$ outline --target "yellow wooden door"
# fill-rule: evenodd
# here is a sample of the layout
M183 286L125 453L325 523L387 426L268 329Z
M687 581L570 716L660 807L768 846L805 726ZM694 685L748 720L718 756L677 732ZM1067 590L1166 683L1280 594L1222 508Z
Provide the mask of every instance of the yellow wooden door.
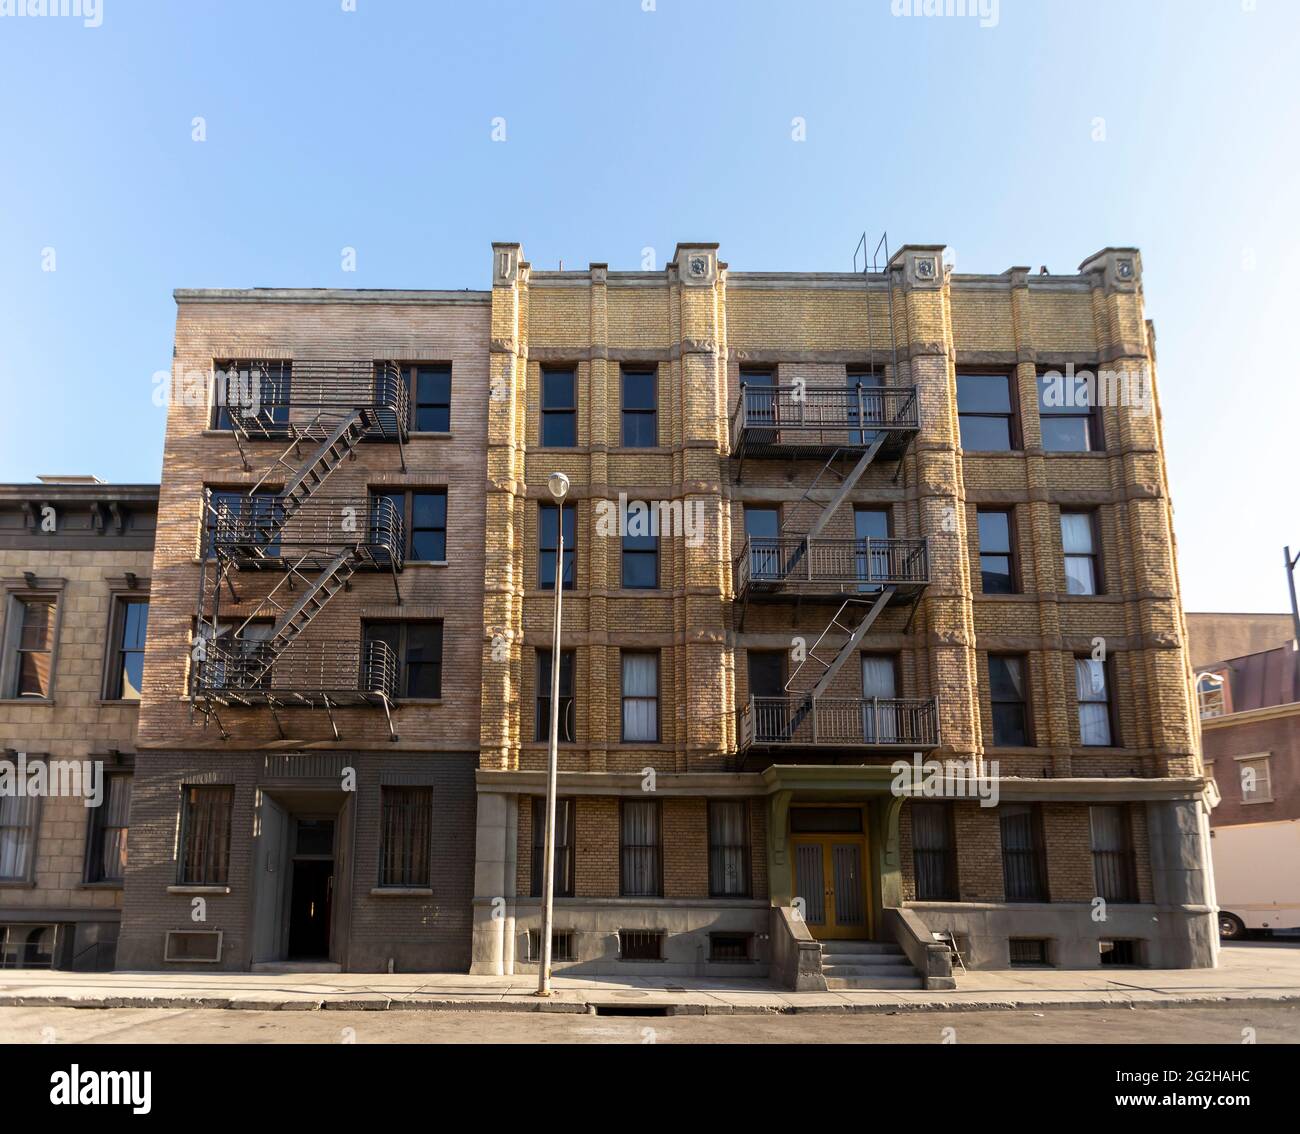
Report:
M808 834L791 837L794 868L795 898L803 900L803 916L813 936L822 939L866 939L871 937L869 892L866 875L866 840L863 835L845 834Z

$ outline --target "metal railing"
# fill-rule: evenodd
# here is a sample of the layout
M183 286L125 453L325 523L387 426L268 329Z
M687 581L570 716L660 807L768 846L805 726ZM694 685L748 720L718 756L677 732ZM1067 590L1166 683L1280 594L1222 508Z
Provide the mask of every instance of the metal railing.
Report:
M839 592L857 590L868 592L885 585L923 586L929 583L928 542L924 539L863 539L747 536L742 554L735 564L735 590L739 595L749 587L765 591L804 591L822 588Z
M751 697L740 713L740 748L763 747L932 748L939 744L937 699L818 697L793 694L780 697Z
M255 361L240 368L219 366L213 370L218 403L224 410L224 421L237 432L253 439L324 436L343 417L358 410L368 410L372 419L369 435L391 441L406 441L409 415L409 393L402 366L393 361L312 359L287 362Z
M296 555L306 548L337 551L350 548L368 564L400 571L404 564L404 518L394 500L387 496L366 497L314 496L299 505L296 501L287 506L283 496L269 495L211 498L209 494L206 504L210 551L239 560L276 561Z
M732 447L737 449L745 439L759 444L869 446L878 431L919 430L919 409L916 387L812 387L800 385L755 385L742 383L732 423Z
M232 640L227 637L204 643L196 668L196 691L199 695L233 699L293 702L295 695L328 695L337 703L358 700L383 699L390 703L397 698L400 687L400 663L394 650L383 640L333 639L299 639L275 654L271 645L255 639Z

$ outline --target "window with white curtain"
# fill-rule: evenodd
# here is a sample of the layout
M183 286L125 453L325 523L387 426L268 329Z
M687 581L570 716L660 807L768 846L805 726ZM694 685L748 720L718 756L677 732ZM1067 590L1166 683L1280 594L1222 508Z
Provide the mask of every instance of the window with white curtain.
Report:
M1062 541L1067 589L1068 594L1093 595L1098 594L1098 576L1094 518L1090 512L1071 512L1063 510L1060 515Z
M39 798L30 796L0 795L0 881L28 881L31 876L39 806Z
M749 897L750 886L748 822L748 803L742 800L711 800L708 805L710 863L710 897Z
M1113 744L1106 663L1089 658L1079 658L1075 660L1076 674L1076 694L1081 741L1082 745L1105 746Z
M659 738L658 699L658 653L623 652L622 657L622 738L624 742L657 742Z
M1268 754L1257 754L1237 758L1241 787L1241 798L1243 803L1264 803L1272 801L1270 765Z
M127 861L127 848L132 781L131 775L118 774L107 776L107 795L102 804L93 811L90 823L90 841L86 865L86 882L121 882L124 878Z
M896 658L892 655L863 655L862 660L863 714L864 741L881 743L895 743L899 741L900 724L897 704L891 703L896 696Z
M624 799L621 806L620 837L621 895L626 896L662 896L662 885L660 846L660 813L658 800Z

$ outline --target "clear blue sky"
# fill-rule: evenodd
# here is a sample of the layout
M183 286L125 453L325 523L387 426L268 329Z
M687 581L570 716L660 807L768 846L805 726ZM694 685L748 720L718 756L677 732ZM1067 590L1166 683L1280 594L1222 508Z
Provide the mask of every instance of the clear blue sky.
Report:
M638 268L645 246L663 263L677 240L717 240L735 270L847 269L859 233L887 229L892 243L949 243L960 271L1000 271L1016 263L1069 272L1100 246L1135 243L1143 250L1148 313L1158 324L1161 389L1187 608L1286 610L1281 545L1300 542L1295 503L1300 167L1299 4L1285 0L999 0L996 27L968 18L891 15L891 0L772 2L640 0L439 3L321 0L102 0L102 26L62 17L0 17L0 481L30 480L40 472L92 472L111 481L150 481L159 477L164 412L152 405L152 373L170 367L176 286L488 287L491 240L520 240L533 264ZM357 271L341 271L343 247L356 248ZM807 141L791 141L793 117L806 119ZM206 119L206 142L191 140L194 117ZM506 142L491 140L496 116L506 119ZM54 249L56 271L42 271L44 248Z

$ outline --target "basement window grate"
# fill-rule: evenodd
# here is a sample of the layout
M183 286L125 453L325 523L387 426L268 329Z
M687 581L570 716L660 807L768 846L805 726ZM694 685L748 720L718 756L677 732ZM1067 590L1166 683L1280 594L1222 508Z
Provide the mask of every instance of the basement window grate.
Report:
M1099 952L1100 964L1106 966L1138 966L1138 945L1136 941L1127 939L1109 940L1104 939L1099 942Z
M1009 939L1009 957L1011 966L1045 966L1049 965L1048 954L1048 945L1046 939Z
M710 947L709 958L710 962L733 963L741 963L750 961L750 949L752 934L737 934L711 933L709 937Z
M575 947L575 933L570 930L560 930L552 932L552 943L551 958L552 962L568 962L576 960ZM540 961L541 947L541 932L535 929L528 931L529 958L533 961Z
M633 930L623 929L619 931L620 959L626 961L659 961L663 959L664 932L656 930Z
M164 962L210 963L217 963L221 961L223 931L167 931L165 939Z

